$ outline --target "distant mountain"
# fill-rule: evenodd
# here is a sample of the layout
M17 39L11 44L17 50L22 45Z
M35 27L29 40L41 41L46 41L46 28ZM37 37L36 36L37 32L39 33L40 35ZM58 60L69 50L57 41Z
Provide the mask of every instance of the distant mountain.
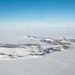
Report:
M15 59L20 58L32 57L37 56L41 56L57 51L66 50L73 47L73 46L75 42L75 40L73 39L68 39L64 37L59 39L46 38L31 36L23 36L25 37L21 37L21 39L17 41L23 41L23 43L15 44L0 44L0 58L3 59L12 59L12 58L14 59L17 58Z
M71 41L67 38L63 37L60 39L59 40L59 41L63 42L67 42Z

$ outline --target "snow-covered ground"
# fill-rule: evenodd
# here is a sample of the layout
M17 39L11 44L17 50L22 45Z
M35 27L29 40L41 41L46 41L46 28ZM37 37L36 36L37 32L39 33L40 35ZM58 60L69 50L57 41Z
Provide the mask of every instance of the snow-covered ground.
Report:
M44 38L34 37L28 36L23 39L23 41L27 39L30 40L30 43L28 40L28 44L26 40L26 42L24 45L24 43L18 44L0 44L0 75L17 75L15 74L20 75L75 75L75 40L73 39L66 39L65 37L58 39Z
M17 75L15 74L20 75L75 75L75 49L70 49L62 51L58 52L55 52L39 58L30 58L15 60L0 60L0 75Z
M0 60L15 59L19 59L33 57L37 57L46 55L56 51L60 51L64 50L75 47L72 45L74 43L74 39L73 42L69 39L66 39L65 37L58 39L44 38L37 37L31 36L26 36L24 37L23 37L19 40L21 41L22 39L23 43L19 44L0 44Z

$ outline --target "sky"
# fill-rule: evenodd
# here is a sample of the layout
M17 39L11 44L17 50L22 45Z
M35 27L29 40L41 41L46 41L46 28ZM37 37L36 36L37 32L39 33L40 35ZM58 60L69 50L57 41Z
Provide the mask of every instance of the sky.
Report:
M15 38L26 35L30 35L43 36L47 36L51 37L60 35L63 36L67 35L72 36L74 36L75 35L74 30L75 32L75 0L0 0L0 42L3 42L16 39ZM66 28L64 31L65 26Z
M60 26L65 25L69 26L71 25L75 25L75 0L0 0L0 26L2 25L6 26L10 25L8 26L21 26L19 25L24 26Z

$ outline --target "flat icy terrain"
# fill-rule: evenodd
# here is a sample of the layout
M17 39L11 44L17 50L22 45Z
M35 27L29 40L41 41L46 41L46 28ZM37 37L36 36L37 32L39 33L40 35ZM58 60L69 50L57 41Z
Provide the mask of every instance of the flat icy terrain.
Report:
M75 49L69 49L71 50L67 50L59 52L55 52L48 55L44 56L40 58L30 58L15 60L1 60L0 63L0 75L17 75L15 74L20 75L75 75Z
M27 39L31 41L29 44L0 44L0 75L75 75L75 40L73 39L68 39L64 38L60 39L48 39L42 38L30 37L30 36L25 39L29 38ZM33 40L32 42L32 40L33 38ZM34 43L33 41L35 41Z

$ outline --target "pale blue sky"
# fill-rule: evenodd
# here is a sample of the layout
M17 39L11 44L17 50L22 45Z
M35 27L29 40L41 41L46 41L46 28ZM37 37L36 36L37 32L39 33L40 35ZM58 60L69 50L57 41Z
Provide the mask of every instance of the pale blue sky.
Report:
M0 43L14 43L18 40L17 39L26 35L36 36L41 37L50 37L54 38L58 37L59 38L65 36L63 37L68 37L75 38L75 0L0 0Z
M74 26L75 24L75 0L0 0L0 26L31 26L29 27L33 26L37 27L38 26L64 26L62 25L67 26L72 26L70 25Z

